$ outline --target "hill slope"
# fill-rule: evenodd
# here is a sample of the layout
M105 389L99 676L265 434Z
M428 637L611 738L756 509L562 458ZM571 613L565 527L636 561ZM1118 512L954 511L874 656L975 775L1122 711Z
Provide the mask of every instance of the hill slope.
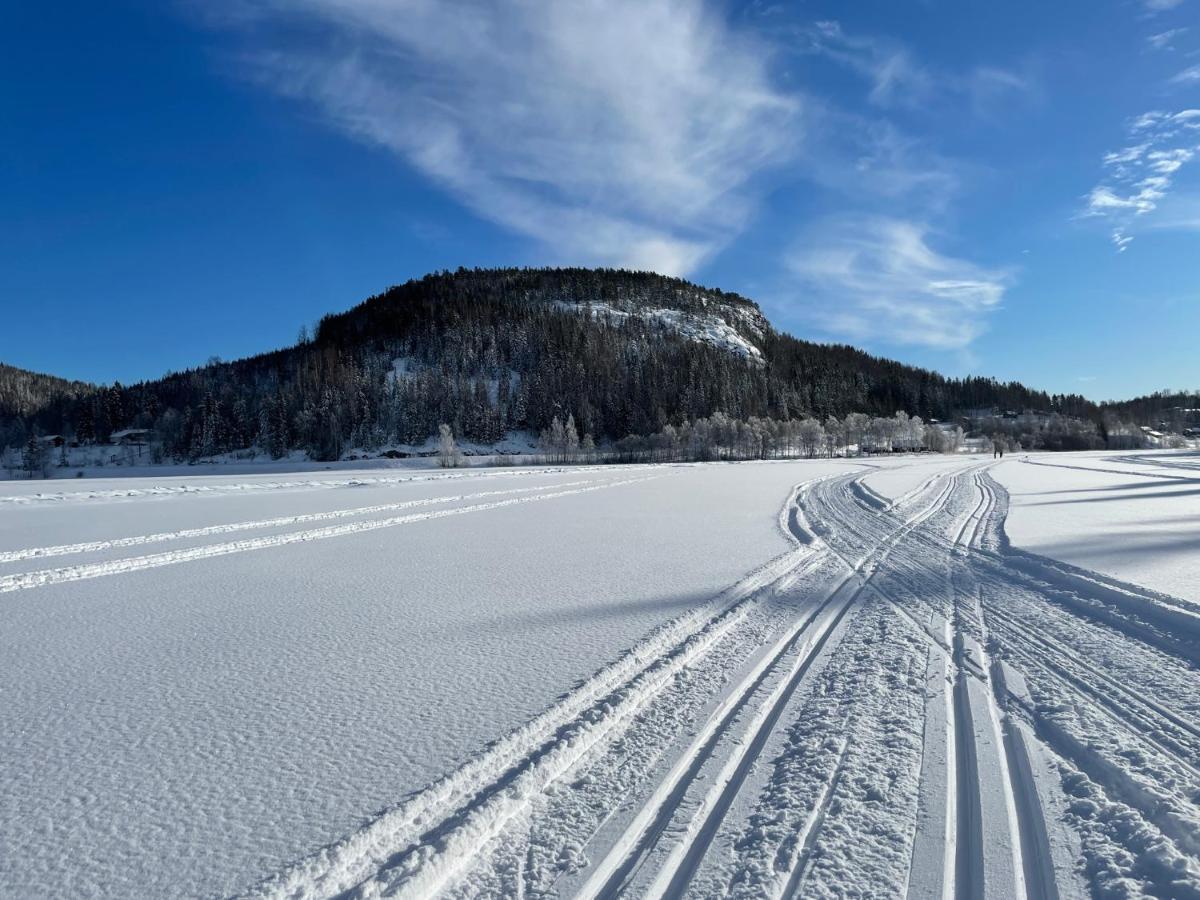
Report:
M324 317L314 338L285 349L230 363L219 363L131 386L26 390L24 405L0 410L3 443L18 443L28 426L97 440L122 427L154 427L171 454L206 454L256 443L274 453L300 447L320 458L335 458L350 447L423 442L443 421L452 424L456 434L480 442L495 441L513 429L543 430L555 416L574 415L581 431L601 439L651 433L666 425L722 412L738 418L845 415L851 411L886 416L900 410L926 418L949 418L962 409L980 407L1033 408L1091 419L1099 408L1078 395L1059 396L985 378L952 379L844 346L810 343L773 330L757 306L744 297L649 273L579 269L457 270L406 282L341 313Z

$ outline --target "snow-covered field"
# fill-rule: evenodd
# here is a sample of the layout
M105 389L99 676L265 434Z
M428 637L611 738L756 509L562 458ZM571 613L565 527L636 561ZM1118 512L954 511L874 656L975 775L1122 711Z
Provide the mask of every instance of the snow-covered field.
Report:
M1008 489L1012 504L1007 530L1013 543L1022 548L1200 603L1200 453L1143 451L1129 454L1098 453L1007 457L995 475Z
M537 896L1200 897L1200 591L1197 586L1200 459L1193 454L1107 454L941 457L670 466L421 471L367 469L2 484L0 495L0 896Z

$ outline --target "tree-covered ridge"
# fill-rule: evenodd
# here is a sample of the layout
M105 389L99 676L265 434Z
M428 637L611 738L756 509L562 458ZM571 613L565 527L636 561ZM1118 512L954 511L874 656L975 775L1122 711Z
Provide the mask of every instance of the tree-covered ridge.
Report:
M80 382L74 382L53 376L32 372L0 363L0 423L7 418L19 418L32 417L44 412L55 404L69 403L92 392L95 386Z
M953 379L844 346L806 342L773 330L753 303L740 296L649 273L590 269L461 270L425 276L379 294L345 312L324 317L313 336L285 349L229 363L216 363L134 385L43 392L48 400L3 413L1 442L21 446L30 429L73 435L82 442L105 441L113 431L133 427L153 429L169 455L196 456L256 445L276 455L297 447L322 458L335 458L349 448L421 443L447 422L462 439L490 443L511 430L543 431L557 417L573 416L581 432L609 441L723 413L737 419L845 416L852 412L889 417L899 410L924 419L948 419L971 408L1032 409L1095 420L1100 410L1082 396L1048 394L985 378ZM754 359L704 341L645 311L666 309L707 320L717 317L757 350ZM588 305L629 314L589 314Z
M1101 404L1101 408L1112 416L1142 424L1177 432L1200 427L1200 391L1180 391L1165 390L1124 401L1112 401Z

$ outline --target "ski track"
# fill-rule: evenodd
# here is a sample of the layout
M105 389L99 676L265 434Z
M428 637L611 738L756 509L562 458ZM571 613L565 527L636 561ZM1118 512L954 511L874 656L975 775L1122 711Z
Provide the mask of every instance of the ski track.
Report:
M688 664L704 656L728 632L737 626L771 586L786 578L809 558L798 540L795 549L758 570L696 610L665 625L617 661L590 678L545 713L499 741L450 775L369 823L362 830L312 855L254 888L246 897L285 897L338 896L363 885L370 879L391 877L398 862L412 862L411 856L431 857L435 851L419 843L457 815L463 819L456 836L470 838L475 852L487 841L479 832L492 833L516 816L531 797L512 788L518 778L526 790L538 780L544 788L623 719L627 720ZM426 870L425 881L404 892L419 895L432 880L443 887L474 855L457 847L454 854L441 853ZM790 500L780 512L779 529L789 535ZM362 893L378 892L364 886Z
M171 541L198 538L247 530L275 528L348 517L363 516L417 507L451 503L497 496L548 490L547 485L409 500L392 503L218 525L64 545L28 548L0 552L0 564L41 558L97 552ZM554 483L553 488L568 488L590 483L603 484L601 479Z
M304 478L282 481L220 482L212 472L198 476L199 484L159 484L144 487L45 493L0 496L0 505L58 504L88 501L141 500L170 497L239 494L254 494L262 492L333 489L386 486L426 482L456 481L466 479L521 478L580 472L580 467L548 466L507 471L491 468L479 471L436 472L391 476L368 475L338 479ZM622 466L624 471L648 469L649 465ZM204 479L212 479L215 483L204 483Z
M43 587L50 585L121 574L234 554L338 537L528 503L544 501L632 484L647 480L656 476L645 476L639 478L620 480L566 490L557 490L436 511L343 524L236 541L213 544L143 556L0 576L0 593Z
M778 526L792 549L651 633L523 726L482 748L459 768L365 822L361 828L245 890L245 898L496 896L650 897L842 897L1067 900L1092 896L1200 898L1200 619L1188 603L1011 548L1004 531L1009 498L986 461L948 466L891 501L862 482L873 466L797 484L778 512ZM109 550L347 518L353 521L127 558L0 576L2 593L604 490L657 476L634 477L479 492L0 554L0 563ZM364 517L453 502L466 505L374 519Z
M613 897L622 892L641 861L663 834L681 804L680 783L698 779L701 765L713 752L712 742L724 736L735 716L760 687L768 674L790 655L798 640L817 622L810 636L792 659L790 666L746 725L739 729L739 745L713 779L714 788L702 799L685 828L686 838L671 851L645 895L653 897L682 897L696 873L724 817L771 733L817 654L869 584L871 573L888 551L887 542L855 563L846 563L847 572L829 590L815 612L785 633L768 659L748 675L733 696L737 699L699 733L687 751L580 893L581 897ZM948 494L944 490L929 508L903 522L891 535L892 542L933 512ZM818 488L837 484L861 503L858 478L822 482ZM881 510L872 503L867 508Z

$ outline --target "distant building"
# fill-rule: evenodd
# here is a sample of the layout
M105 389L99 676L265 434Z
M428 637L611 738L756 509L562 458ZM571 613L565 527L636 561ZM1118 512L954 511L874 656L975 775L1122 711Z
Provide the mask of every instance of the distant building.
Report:
M965 418L976 421L995 418L999 415L995 407L986 407L984 408L975 408L966 410L964 414Z
M110 443L125 446L139 446L148 444L151 432L150 429L138 429L126 429L114 432L110 436Z

